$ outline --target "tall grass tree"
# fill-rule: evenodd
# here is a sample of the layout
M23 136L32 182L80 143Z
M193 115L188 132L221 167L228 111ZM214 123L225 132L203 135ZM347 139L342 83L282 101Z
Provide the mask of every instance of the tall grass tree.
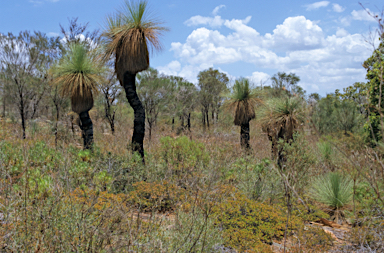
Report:
M250 86L249 80L245 78L241 78L236 80L231 93L227 96L228 100L226 102L225 107L233 111L234 113L234 124L241 127L240 134L240 141L241 147L247 150L250 148L249 142L250 138L250 126L249 122L256 117L255 108L257 104L260 100L255 90L252 90Z
M286 97L284 98L273 98L265 101L258 111L257 115L259 123L262 127L263 131L267 133L269 139L272 143L272 155L274 159L278 159L278 163L281 167L285 159L283 152L283 146L279 147L278 142L280 140L286 143L293 141L294 137L294 133L298 131L304 123L305 121L304 101L299 97Z
M144 149L143 144L145 133L145 111L136 91L136 74L149 68L149 49L159 51L162 49L160 38L164 32L169 30L162 26L162 22L155 18L149 10L147 0L136 1L130 0L125 0L125 3L120 10L115 13L108 16L106 20L106 28L103 34L105 41L105 59L108 60L114 57L115 61L115 71L120 84L124 87L128 101L134 111L134 129L132 139L132 152L139 152L144 162Z
M93 145L93 124L91 119L89 113L94 104L94 97L98 92L97 87L99 83L104 82L103 73L105 69L103 63L94 51L90 51L86 44L82 43L70 43L69 49L56 66L51 69L54 77L54 82L56 85L60 85L62 95L70 97L72 110L79 115L80 121L80 126L84 143L84 149L92 149Z

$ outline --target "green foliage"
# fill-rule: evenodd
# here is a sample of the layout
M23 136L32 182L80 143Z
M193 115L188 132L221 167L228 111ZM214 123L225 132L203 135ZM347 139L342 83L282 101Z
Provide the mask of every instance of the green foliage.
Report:
M352 194L353 182L348 176L344 176L336 172L332 172L319 177L314 180L310 193L316 200L325 204L335 209L341 208L348 204L351 201L353 193Z
M250 199L257 200L265 200L273 196L273 197L277 196L275 191L274 193L272 188L277 188L270 185L271 181L276 185L277 181L276 176L271 168L271 161L266 158L261 161L256 160L251 157L247 157L243 158L238 158L234 163L230 165L229 169L223 170L223 179L228 181L233 184L235 184L238 189Z
M362 130L364 120L359 108L357 104L354 100L345 98L341 99L340 96L333 94L328 94L327 96L319 100L316 104L313 109L312 120L318 131L322 134L328 134L337 133L343 131L344 135L350 132L356 133Z
M317 145L320 152L322 156L322 159L327 162L330 162L332 158L333 152L333 150L331 144L329 142L325 141L326 142L318 142Z
M281 239L284 234L286 223L286 215L283 210L264 204L252 201L238 193L233 193L232 197L228 199L213 209L217 215L217 225L223 228L223 237L225 241L225 245L233 248L241 252L244 252L248 250L259 252L270 252L270 247L266 244L272 244L272 239ZM289 224L289 228L290 230L298 228L300 220L295 217L291 217Z
M223 244L222 234L219 228L215 224L215 219L212 217L207 217L207 213L199 207L196 207L193 213L177 212L177 221L175 224L171 225L169 229L165 229L162 233L163 244L162 248L168 252L176 252L177 249L180 252L216 252L216 247Z
M292 73L279 72L276 74L271 78L272 82L272 89L268 90L269 91L271 96L276 98L287 96L297 95L303 97L305 93L305 91L299 86L297 84L300 80L300 79L296 74Z
M160 139L161 145L161 154L162 158L167 165L175 170L185 171L186 170L193 170L197 168L197 166L206 166L209 161L209 156L203 144L192 140L185 136L181 136L180 138L174 139L170 137L164 137Z

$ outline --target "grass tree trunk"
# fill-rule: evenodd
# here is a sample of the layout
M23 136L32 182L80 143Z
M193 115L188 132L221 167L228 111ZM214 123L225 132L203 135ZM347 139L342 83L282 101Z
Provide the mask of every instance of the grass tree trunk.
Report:
M249 122L248 122L241 125L240 138L241 147L247 150L250 148L249 142L250 140L250 127Z
M84 143L84 149L89 149L91 150L93 146L93 124L88 111L87 111L79 114L80 120L80 127L82 131L82 135Z
M136 74L133 74L127 71L124 75L123 82L123 86L125 90L127 99L134 111L134 129L132 139L132 151L137 152L141 155L143 162L145 162L144 157L144 149L143 144L145 133L145 111L143 106L137 94L135 82L136 78Z

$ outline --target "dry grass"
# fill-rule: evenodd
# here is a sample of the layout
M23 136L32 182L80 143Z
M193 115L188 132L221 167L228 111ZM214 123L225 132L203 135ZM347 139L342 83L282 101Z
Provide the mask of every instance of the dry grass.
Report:
M60 124L58 147L54 146L55 141L51 122L39 121L29 126L26 141L14 137L22 134L18 124L2 121L0 133L0 160L1 164L0 197L0 243L4 251L67 251L168 252L181 251L212 252L229 245L223 230L217 227L215 207L231 198L236 203L233 193L238 190L250 205L261 206L265 205L284 210L284 185L271 160L271 145L266 135L256 121L251 123L251 153L245 156L239 145L240 128L224 122L213 124L210 129L200 128L198 119L192 122L192 131L176 135L171 126L161 121L155 129L150 142L146 138L144 144L147 162L144 167L138 158L132 155L128 146L132 132L131 119L121 118L117 121L115 135L110 134L108 126L96 112L91 113L94 123L95 150L93 155L81 150L80 130L76 128L75 135L71 133L69 121ZM297 190L306 203L311 206L312 213L307 213L307 209L293 193L292 216L298 224L316 220L320 217L328 218L313 201L305 194L310 178L304 177L306 182L297 182ZM317 137L306 135L307 144L300 144L301 149L294 149L294 158L288 159L292 172L291 176L295 176L298 169L315 176L318 169L327 170L320 158L309 168L305 166L306 152L316 152ZM292 233L302 236L300 248L315 252L317 247L308 238L313 237L321 243L323 236L311 230L309 234L299 225ZM379 219L363 225L370 233L350 236L377 246ZM348 169L347 159L334 161L338 169ZM267 233L277 235L273 240L282 244L281 233L270 228ZM168 135L168 141L176 145L173 151L164 149L164 139ZM360 201L357 210L365 210L364 201ZM183 149L183 145L191 145L191 150ZM357 161L363 163L363 156L359 155ZM364 161L374 169L375 163ZM239 242L240 247L247 247L247 243ZM250 237L257 235L242 231ZM247 214L245 220L254 219ZM275 217L281 221L286 217ZM325 241L323 247L330 247ZM173 154L166 158L164 154ZM270 248L267 244L261 247ZM177 151L183 152L181 157ZM133 116L129 110L129 117ZM198 154L202 147L203 152Z

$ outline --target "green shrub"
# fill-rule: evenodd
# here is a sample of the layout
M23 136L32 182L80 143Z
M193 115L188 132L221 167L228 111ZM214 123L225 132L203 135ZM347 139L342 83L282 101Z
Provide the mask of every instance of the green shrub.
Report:
M238 193L234 193L232 197L223 202L214 208L214 213L217 214L217 225L224 229L223 234L226 246L229 246L241 252L252 250L258 252L271 252L269 244L272 244L272 239L281 239L284 235L286 224L286 214L282 209L261 203L256 202L249 199ZM289 229L292 230L297 228L300 221L297 217L291 216L289 223Z

